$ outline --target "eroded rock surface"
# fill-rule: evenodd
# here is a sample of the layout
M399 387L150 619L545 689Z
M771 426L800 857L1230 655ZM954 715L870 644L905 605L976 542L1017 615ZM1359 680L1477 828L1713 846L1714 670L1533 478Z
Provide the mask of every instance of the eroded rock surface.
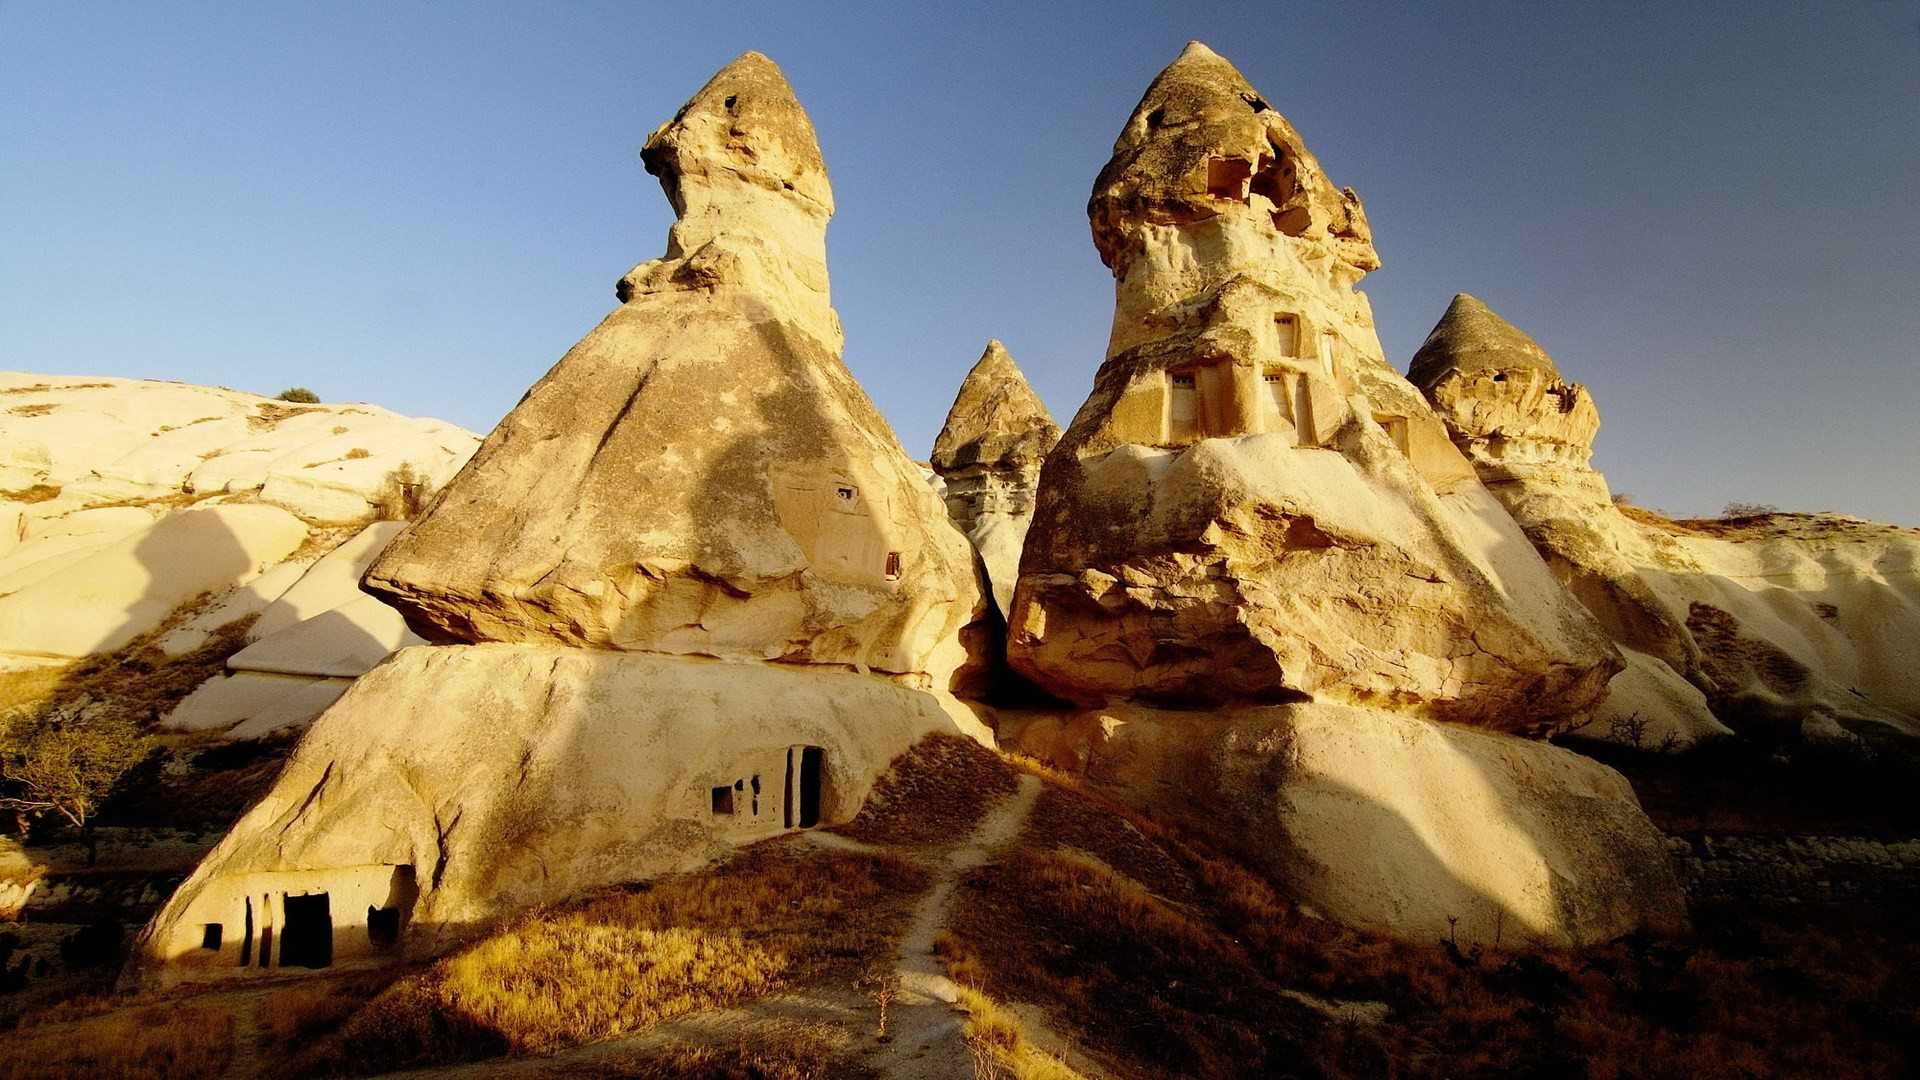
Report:
M365 585L402 610L421 635L439 642L507 641L836 665L914 677L945 687L966 661L960 633L985 612L971 549L840 358L841 333L828 293L823 235L834 204L811 124L773 62L750 52L725 68L649 139L642 156L677 210L665 257L635 267L617 291L624 302L534 386L420 520L373 564Z
M1643 512L1634 517L1614 504L1607 482L1589 461L1601 416L1585 387L1565 381L1544 349L1477 299L1458 295L1413 359L1411 377L1432 403L1454 441L1569 590L1587 606L1630 659L1584 736L1626 738L1655 746L1754 725L1817 734L1920 735L1920 679L1899 656L1920 631L1920 533L1831 515L1774 515L1735 525L1679 526Z
M1224 60L1196 42L1154 81L1122 132L1088 206L1096 245L1116 279L1116 310L1109 350L1088 400L1046 462L1009 623L1009 660L1049 692L1086 705L1127 698L1202 703L1240 699L1340 701L1523 732L1584 719L1623 662L1590 616L1563 591L1499 503L1481 485L1419 393L1385 362L1359 278L1379 264L1359 197L1333 185L1293 128Z
M931 467L942 480L948 512L982 555L996 603L1003 616L1010 610L1022 547L1031 522L1035 492L1044 458L1060 437L1060 430L1002 342L993 339L963 382L933 448Z

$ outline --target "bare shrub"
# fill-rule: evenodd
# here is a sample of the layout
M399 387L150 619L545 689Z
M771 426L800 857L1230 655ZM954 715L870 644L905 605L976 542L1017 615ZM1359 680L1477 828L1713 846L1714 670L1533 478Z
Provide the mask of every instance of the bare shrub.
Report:
M320 402L318 395L313 391L304 387L294 387L283 390L276 396L276 400L293 403L304 404L316 404Z
M1720 516L1724 519L1733 519L1759 517L1779 513L1780 509L1777 505L1770 504L1734 501L1726 504Z
M430 503L433 493L430 479L409 463L404 462L389 473L370 505L376 520L412 521L419 517Z

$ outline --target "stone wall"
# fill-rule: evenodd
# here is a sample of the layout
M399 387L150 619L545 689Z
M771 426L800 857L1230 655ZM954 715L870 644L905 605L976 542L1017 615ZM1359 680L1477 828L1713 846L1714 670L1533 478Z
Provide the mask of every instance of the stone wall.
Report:
M1703 836L1694 838L1668 837L1668 845L1691 902L1734 901L1774 904L1792 904L1823 901L1870 901L1920 898L1920 839L1886 841L1863 837L1833 836Z

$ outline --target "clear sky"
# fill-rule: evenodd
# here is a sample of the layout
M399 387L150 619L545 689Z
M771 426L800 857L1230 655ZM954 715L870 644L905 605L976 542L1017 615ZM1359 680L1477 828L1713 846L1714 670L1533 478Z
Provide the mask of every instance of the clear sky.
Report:
M672 212L636 154L645 137L733 55L757 48L781 63L818 127L840 210L829 233L830 268L851 366L914 456L925 456L959 382L989 337L1002 337L1063 424L1082 402L1105 348L1112 284L1088 240L1084 199L1133 103L1188 38L1207 40L1292 120L1333 178L1364 198L1386 266L1366 279L1388 356L1401 369L1456 290L1473 292L1534 337L1596 395L1604 420L1595 462L1640 504L1699 514L1733 499L1920 522L1920 0L1689 0L1677 3L872 4L82 3L0 0L0 368L177 379L272 393L292 384L486 430L607 310L620 274L661 252Z

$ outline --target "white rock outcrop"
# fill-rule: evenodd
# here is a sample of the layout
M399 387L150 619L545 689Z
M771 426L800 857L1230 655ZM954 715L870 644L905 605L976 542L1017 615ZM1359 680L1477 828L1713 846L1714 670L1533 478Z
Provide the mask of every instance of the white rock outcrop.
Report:
M1586 388L1564 381L1548 353L1476 298L1458 295L1412 361L1410 376L1429 399L1457 445L1567 588L1590 609L1629 660L1593 722L1575 732L1581 737L1628 738L1656 747L1752 727L1899 741L1920 737L1920 672L1911 662L1911 643L1920 638L1920 532L1830 515L1768 514L1744 521L1679 523L1614 505L1607 481L1589 462L1601 417Z

